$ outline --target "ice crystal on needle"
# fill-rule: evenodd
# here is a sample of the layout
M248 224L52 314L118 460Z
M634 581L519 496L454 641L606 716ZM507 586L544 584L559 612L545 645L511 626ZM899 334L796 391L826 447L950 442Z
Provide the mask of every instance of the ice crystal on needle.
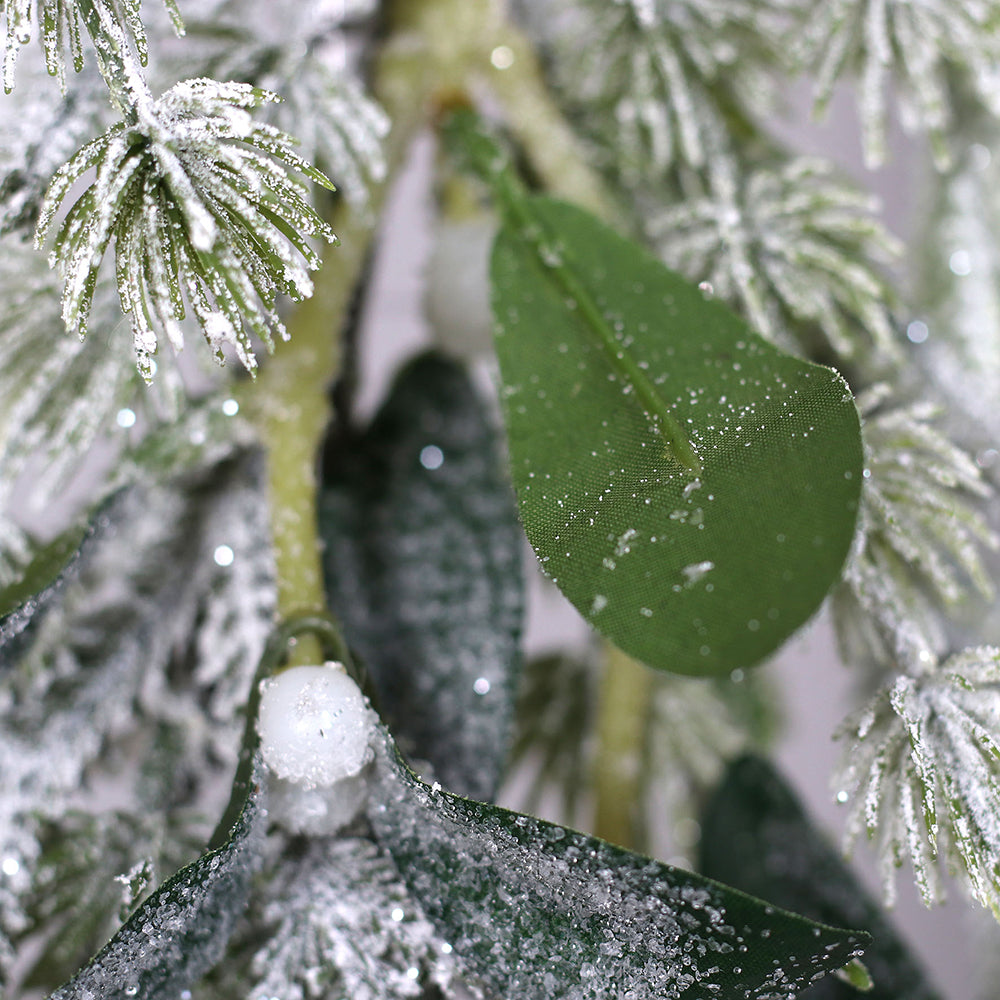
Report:
M714 157L706 172L707 186L702 198L690 197L668 208L645 213L647 231L666 263L695 281L708 281L716 295L740 309L759 333L787 348L813 349L816 330L836 357L845 361L870 351L880 363L896 357L891 309L893 295L880 267L899 253L899 246L874 217L874 200L834 179L829 163L812 158L801 158L743 173L729 156Z
M272 331L287 335L274 307L279 291L299 300L311 294L312 284L299 256L314 270L321 260L309 241L315 235L334 242L335 236L311 206L304 185L289 173L288 167L328 187L328 180L293 151L291 139L272 126L254 122L249 112L278 97L249 85L198 79L178 83L157 100L140 107L135 123L120 122L77 152L53 178L41 213L35 242L44 243L74 185L93 168L97 177L67 212L56 235L52 257L65 278L62 315L69 330L85 334L94 286L104 253L114 238L119 296L124 310L131 314L139 369L148 378L159 334L164 332L175 349L181 349L185 298L220 360L224 345L231 345L248 371L256 370L251 333L272 346Z
M950 871L960 874L972 896L1000 917L1000 648L981 647L966 650L916 676L902 675L881 691L863 711L846 723L841 734L850 740L841 774L837 776L838 800L853 798L847 833L848 845L863 831L878 843L885 896L893 900L895 871L908 855L922 896L928 905L942 898L937 860L944 857Z
M885 160L889 94L891 83L899 90L904 122L929 132L940 164L947 162L945 135L951 116L950 74L964 69L973 88L994 113L1000 110L997 88L997 61L1000 56L1000 37L996 31L1000 10L997 0L835 0L822 4L800 3L802 18L788 42L803 66L817 69L816 102L821 109L831 97L835 85L844 73L857 72L859 79L859 104L864 135L865 159L871 168Z
M843 652L848 660L906 667L933 662L945 646L942 604L955 604L971 586L988 598L994 589L982 559L984 549L997 547L999 540L974 502L992 495L975 462L932 423L939 409L926 402L904 405L887 405L888 387L879 386L859 397L868 458L856 543L834 601L834 612Z

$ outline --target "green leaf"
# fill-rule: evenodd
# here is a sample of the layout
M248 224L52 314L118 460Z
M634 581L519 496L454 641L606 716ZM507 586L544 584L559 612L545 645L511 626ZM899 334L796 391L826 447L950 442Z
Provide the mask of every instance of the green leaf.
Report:
M406 365L368 431L330 444L319 521L325 544L324 565L329 605L343 623L346 637L370 671L384 717L411 755L430 762L437 777L450 789L482 799L493 797L509 750L523 608L522 539L511 489L502 472L496 432L482 401L463 368L439 355L427 354Z
M520 192L505 172L494 176L506 212L492 258L493 304L513 477L525 530L545 569L587 621L632 656L654 667L689 674L719 673L755 664L771 653L813 614L838 578L852 539L862 478L862 449L858 416L846 384L837 372L785 355L751 331L739 317L588 214L568 204Z
M260 792L262 764L256 763L253 780L246 785L238 819L229 830L226 840L169 879L139 908L88 965L62 987L51 994L50 1000L90 1000L97 995L104 1000L172 1000L218 961L248 897L254 865L266 827L266 813Z
M376 747L378 781L368 810L377 839L392 855L411 892L469 970L504 1000L536 1000L540 997L593 998L628 996L636 1000L672 998L689 995L743 998L792 994L815 978L840 967L859 954L866 936L813 923L692 873L682 871L553 824L452 795L421 783L400 761L386 731Z
M701 870L708 875L820 921L863 928L873 936L863 962L873 982L870 1000L938 1000L939 995L916 960L875 903L819 831L812 824L797 799L768 761L750 755L733 762L702 815ZM829 977L803 995L803 1000L858 1000L856 987Z
M318 631L327 636L332 629L327 621L308 616L285 622L270 634L250 687L240 755L228 806L209 840L207 852L169 879L132 913L128 920L87 966L50 996L49 1000L125 1000L174 1000L220 960L249 897L252 879L259 866L267 827L266 770L259 749L257 722L262 683L280 663L292 638L304 631Z

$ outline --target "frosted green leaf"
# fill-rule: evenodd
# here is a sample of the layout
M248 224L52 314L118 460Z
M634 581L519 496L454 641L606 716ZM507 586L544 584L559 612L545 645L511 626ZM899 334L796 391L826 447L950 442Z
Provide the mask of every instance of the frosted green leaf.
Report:
M101 260L114 238L118 292L122 309L131 315L139 371L149 380L159 337L165 335L176 351L184 344L181 323L189 307L220 362L224 347L232 347L249 372L256 369L251 334L273 348L273 334L288 336L275 310L279 292L300 300L312 294L307 270L319 267L320 257L309 241L315 236L333 243L337 237L311 206L305 185L291 174L294 170L327 187L330 182L292 149L292 139L272 126L254 122L249 112L278 98L245 84L196 79L176 84L156 101L143 105L135 123L120 122L78 151L54 176L40 214L35 243L44 244L67 197L88 171L96 170L96 177L67 211L56 233L52 258L65 280L62 317L69 331L85 334Z
M571 1000L626 996L639 1000L672 1000L691 993L739 998L788 995L850 960L863 948L867 936L815 924L713 882L553 824L452 795L418 781L400 761L386 733L377 746L377 783L368 811L378 840L392 855L413 896L452 947L463 968L504 1000L531 1000L552 995Z
M94 815L79 810L43 825L40 837L42 849L32 873L32 885L25 904L27 921L26 934L42 931L46 942L25 979L24 986L51 987L52 983L69 979L117 930L137 902L148 895L161 875L175 872L199 852L200 844L171 817L138 816L119 811Z
M987 550L996 549L1000 541L977 505L993 495L974 460L935 425L943 417L939 406L926 402L904 405L893 401L888 386L881 385L859 396L867 458L858 534L841 584L834 593L833 609L842 652L848 662L909 668L933 663L946 646L945 606L957 604L972 589L989 599L995 588L982 558Z
M891 93L898 92L903 124L917 125L930 136L939 165L944 166L950 157L945 138L952 114L953 82L959 74L994 114L999 110L996 83L996 69L1000 48L997 31L1000 7L994 0L959 3L946 0L835 0L824 4L799 3L800 13L788 34L788 46L801 65L816 75L816 106L821 109L829 102L838 79L852 73L857 77L859 111L864 132L865 159L870 168L883 163L886 153L886 127Z
M708 281L717 296L737 308L756 331L780 346L809 355L878 366L900 361L893 312L895 297L882 269L900 255L901 246L877 221L875 200L835 179L828 162L807 157L748 170L730 157L718 156L705 169L705 191L701 197L686 196L667 208L652 204L644 215L645 230L663 261L695 282Z
M813 614L840 573L853 533L861 480L862 455L857 411L840 375L782 353L754 333L737 316L586 213L551 199L514 194L495 246L492 264L493 305L512 473L525 529L544 569L589 623L634 657L654 667L688 674L712 674L753 665L768 655Z
M773 43L785 4L777 0L670 0L620 0L611 4L602 0L521 0L516 9L540 45L550 80L570 119L596 144L598 161L614 168L628 181L661 179L668 168L677 163L704 167L711 153L710 132L724 128L737 100L762 104L767 89L760 68L780 60L780 49Z
M252 898L247 914L235 934L230 954L197 993L209 1000L245 1000L249 997L279 997L283 1000L311 1000L342 995L353 1000L415 1000L431 995L447 998L457 995L449 988L457 973L454 954L413 900L389 857L369 840L353 837L317 839L288 846Z
M701 872L706 875L824 923L862 928L871 934L872 942L866 947L863 962L873 981L868 997L872 1000L938 1000L940 995L877 904L830 845L827 836L811 822L793 792L765 759L749 755L733 762L705 806L701 821ZM859 1000L856 988L831 975L801 994L802 1000Z
M945 860L950 872L958 873L970 895L1000 918L1000 670L1000 649L985 646L965 650L915 676L899 675L843 726L840 736L847 740L842 768L835 780L839 800L851 801L846 842L848 848L863 830L874 842L879 854L884 896L889 903L895 898L895 878L901 859L909 858L921 896L928 906L942 898L938 858Z
M84 969L52 994L49 1000L92 1000L95 996L107 1000L171 1000L192 984L219 960L246 901L266 828L267 813L260 787L264 777L263 765L257 761L241 812L224 842L168 879L130 918Z
M513 497L499 455L499 435L483 401L463 368L439 355L425 354L406 365L366 433L336 436L327 447L320 522L325 545L324 568L329 605L343 623L347 639L367 666L378 695L379 707L408 752L430 763L437 778L452 790L486 800L495 795L509 749L523 607L522 541Z

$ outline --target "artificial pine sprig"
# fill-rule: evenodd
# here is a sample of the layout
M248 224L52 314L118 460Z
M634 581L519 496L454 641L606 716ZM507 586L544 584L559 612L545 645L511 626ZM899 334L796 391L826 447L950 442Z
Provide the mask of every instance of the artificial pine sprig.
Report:
M989 598L995 588L982 558L985 550L996 549L1000 542L976 504L993 495L974 460L934 425L940 409L929 402L893 406L887 385L879 385L858 397L868 456L857 540L832 604L842 651L847 659L895 669L928 665L942 653L945 641L945 607L956 603L972 589Z
M650 0L585 0L580 4L557 0L521 0L518 11L542 44L553 84L569 114L596 141L603 159L627 180L659 178L676 162L702 168L712 152L705 130L724 125L727 112L719 96L739 73L741 98L760 96L762 76L753 72L762 65L779 61L781 51L769 41L782 16L783 0L683 0L667 3Z
M198 79L180 82L155 101L137 106L135 122L121 121L76 153L53 178L40 214L35 244L44 244L72 187L91 169L97 177L66 213L56 236L51 259L64 276L63 317L68 329L84 336L101 259L114 238L119 296L123 309L131 315L139 370L149 379L159 333L164 333L176 350L182 346L186 299L220 361L224 345L231 344L249 372L257 368L250 336L255 334L271 349L273 332L287 336L274 307L278 292L299 300L311 294L311 281L298 256L313 270L321 260L308 241L315 235L334 243L336 237L309 202L306 187L290 173L289 168L329 188L330 182L295 152L290 138L272 126L254 122L249 111L279 99L273 94L245 84Z
M85 64L80 21L94 15L117 27L134 45L142 64L147 62L147 40L140 14L140 0L0 0L0 13L5 23L5 48L3 66L3 87L8 94L13 90L15 65L21 47L31 41L33 25L38 25L48 73L58 78L61 88L66 90L64 51L68 48L73 67L78 73ZM178 35L184 34L183 22L175 0L163 0Z
M841 737L849 739L841 772L835 778L839 802L852 801L846 841L849 847L863 830L878 845L885 898L890 902L895 898L895 871L908 856L922 897L928 906L942 897L938 860L943 858L949 871L960 876L972 896L1000 916L1000 649L986 646L966 650L917 675L900 675L842 727Z
M938 165L948 164L947 131L953 115L949 76L963 71L973 89L994 114L1000 112L1000 99L997 95L997 61L1000 56L1000 5L994 0L920 0L835 0L822 4L799 2L800 16L788 36L789 49L803 68L816 73L816 107L821 110L829 101L838 80L851 73L857 73L865 157L868 167L880 166L886 155L886 132L891 88L898 91L903 125L917 126L930 135Z
M804 350L807 355L829 354L842 363L869 361L876 370L899 359L893 320L894 294L880 267L899 255L899 244L875 218L876 202L835 178L828 162L812 158L798 158L750 169L726 152L713 156L705 171L704 194L644 213L647 231L664 260L693 280L708 281L715 293L741 310L759 333L789 349ZM817 330L825 344L815 344Z

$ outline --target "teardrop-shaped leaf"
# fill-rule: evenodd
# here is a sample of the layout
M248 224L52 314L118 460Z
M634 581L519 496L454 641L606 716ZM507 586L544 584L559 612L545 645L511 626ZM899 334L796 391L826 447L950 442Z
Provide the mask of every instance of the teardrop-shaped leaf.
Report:
M466 372L458 364L430 353L407 364L367 433L334 443L327 453L319 522L325 543L324 567L330 608L342 621L347 639L369 669L383 714L410 754L430 762L438 779L456 792L487 800L494 795L509 748L523 606L522 540L512 491L502 471L496 429Z
M863 960L873 982L868 1000L938 1000L940 996L885 915L805 813L799 800L771 765L760 757L748 756L733 762L707 805L702 819L701 870L707 875L820 921L862 928L872 935ZM802 995L803 1000L857 1000L859 994L851 984L828 977Z
M411 892L466 966L496 995L511 1000L629 997L635 1000L662 1000L684 996L739 998L787 996L859 954L866 936L817 924L703 878L556 825L424 786L400 761L386 731L376 747L378 780L368 812L378 840L392 855Z
M862 452L858 415L847 385L836 372L786 355L752 332L743 320L593 217L568 203L522 193L510 181L501 184L505 215L492 257L493 305L513 477L526 532L545 570L589 623L631 655L653 667L689 674L719 673L757 663L773 651L813 614L838 576L852 540L861 484Z

